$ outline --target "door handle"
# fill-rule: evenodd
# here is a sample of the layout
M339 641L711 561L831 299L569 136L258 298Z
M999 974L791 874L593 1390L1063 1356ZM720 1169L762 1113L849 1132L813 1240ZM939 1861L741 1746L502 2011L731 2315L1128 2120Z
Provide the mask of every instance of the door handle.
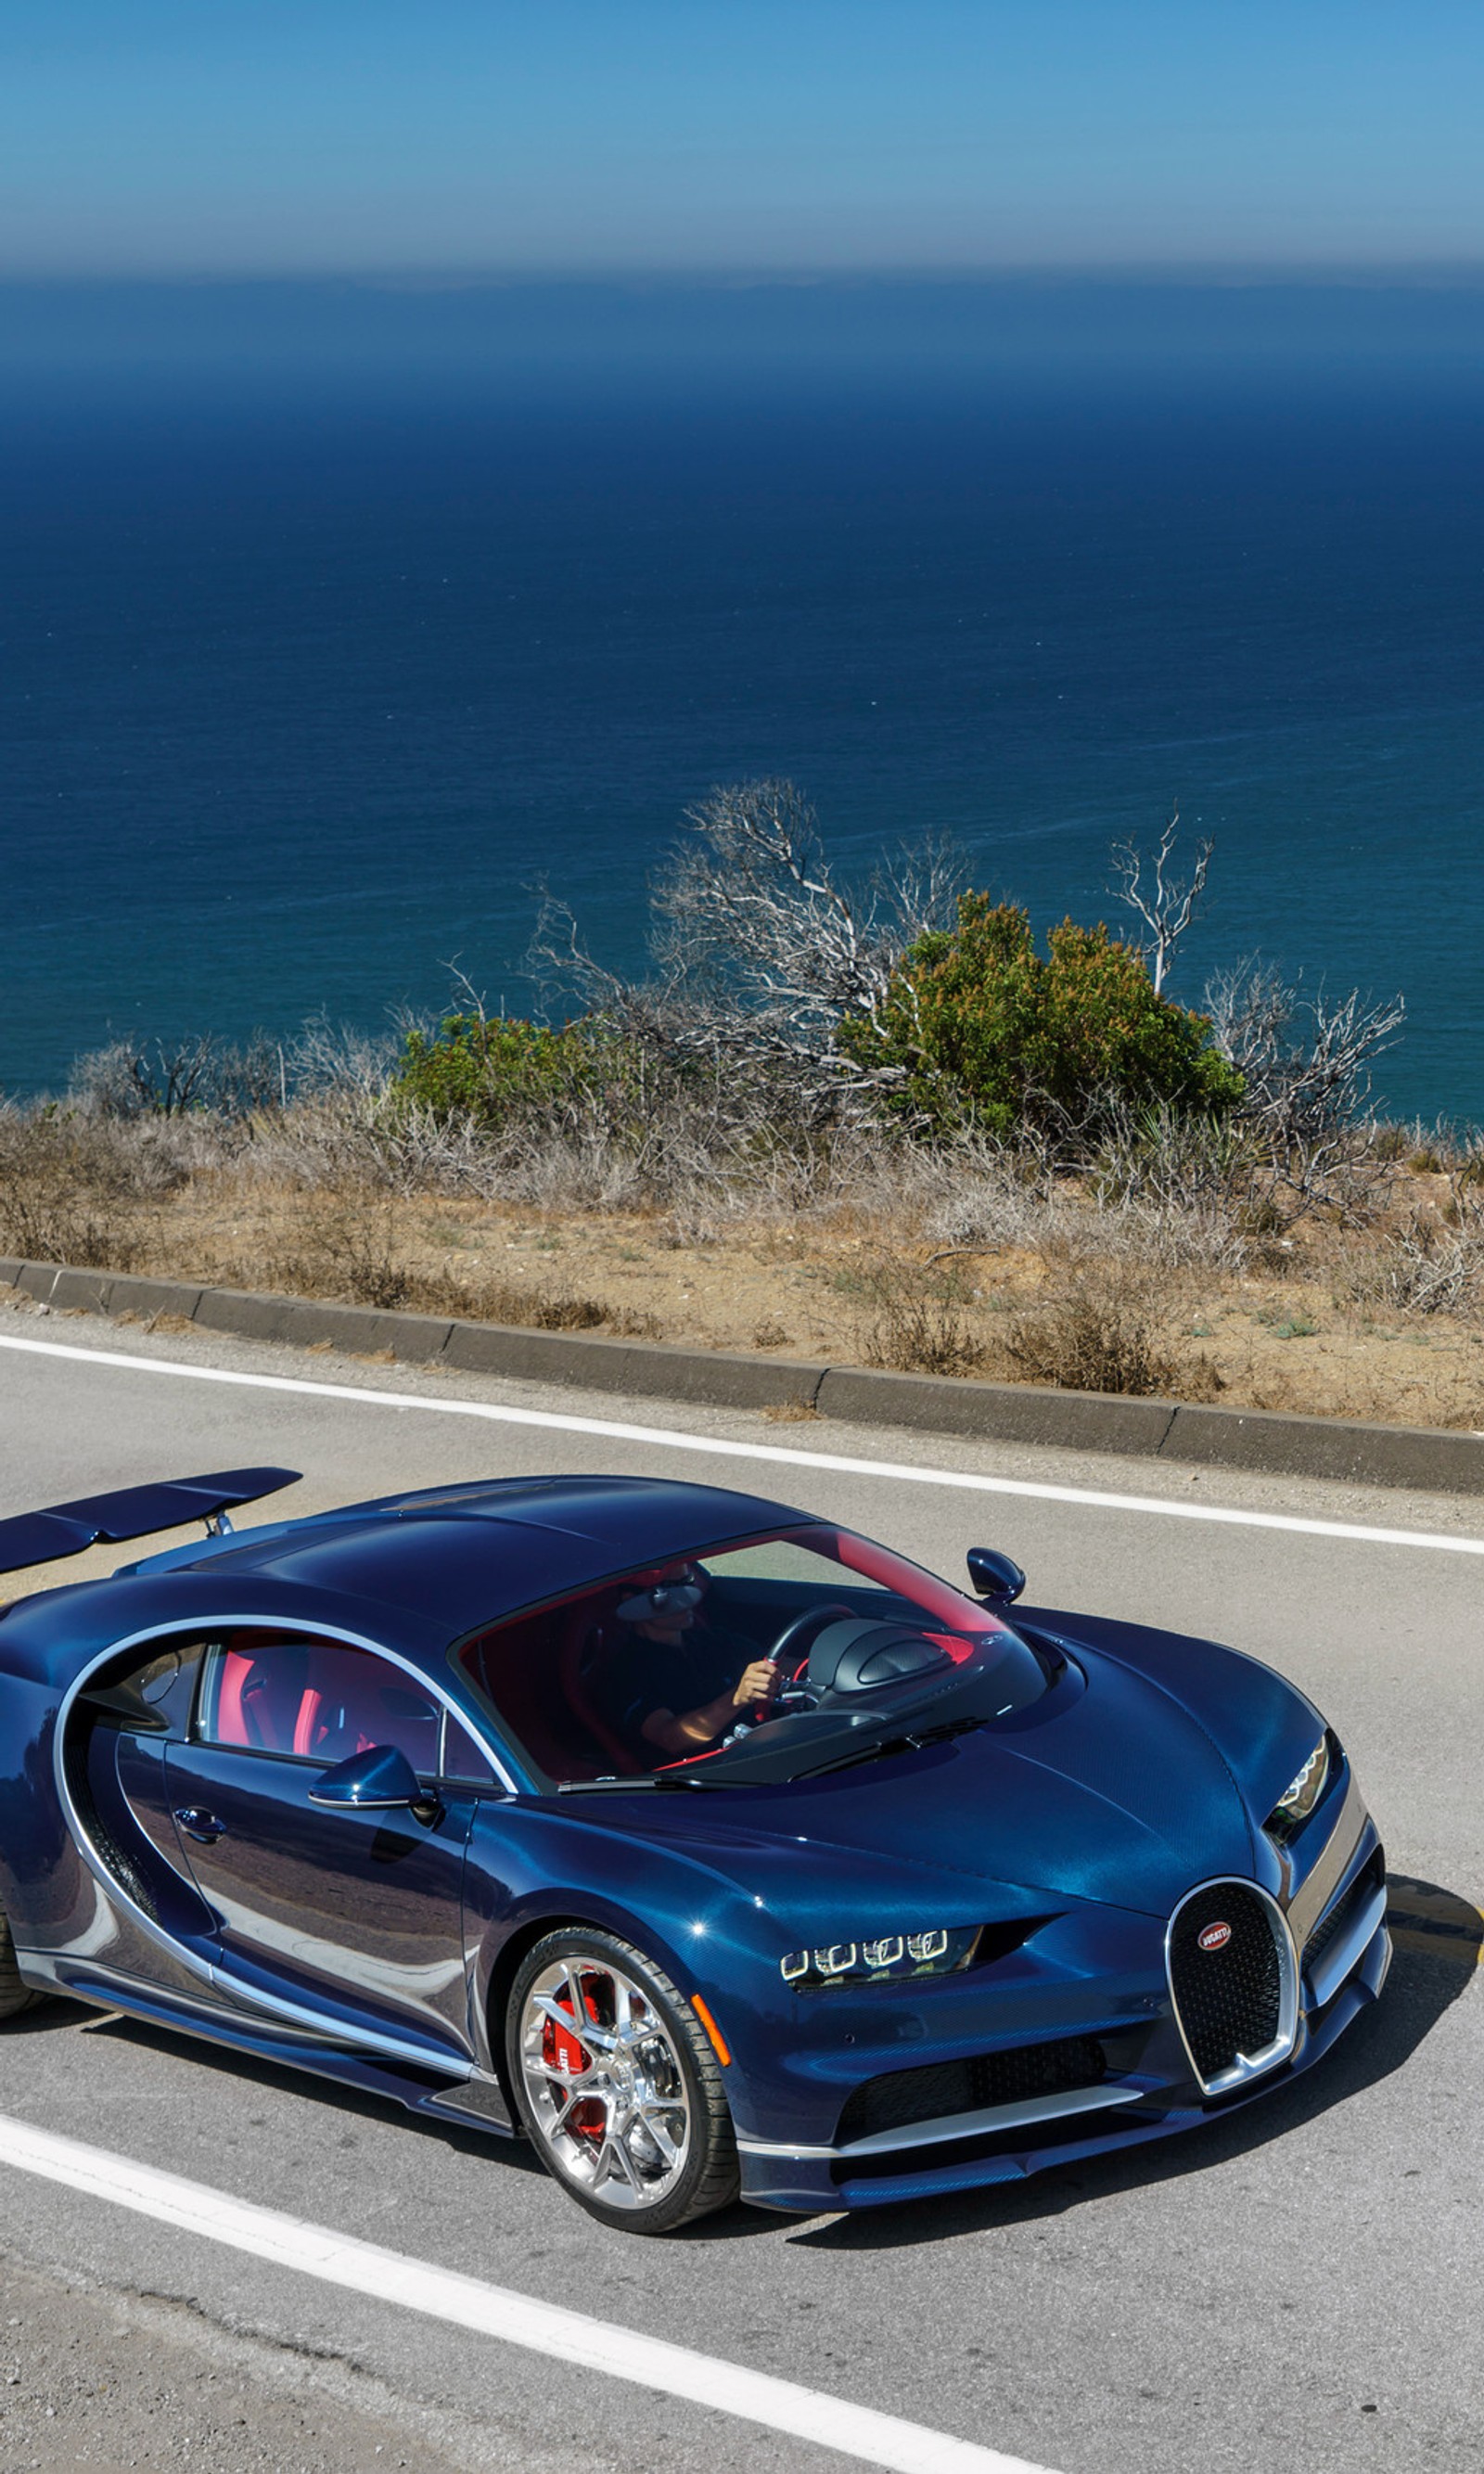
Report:
M226 1825L206 1807L192 1806L176 1809L173 1817L185 1835L199 1843L210 1845L224 1833Z

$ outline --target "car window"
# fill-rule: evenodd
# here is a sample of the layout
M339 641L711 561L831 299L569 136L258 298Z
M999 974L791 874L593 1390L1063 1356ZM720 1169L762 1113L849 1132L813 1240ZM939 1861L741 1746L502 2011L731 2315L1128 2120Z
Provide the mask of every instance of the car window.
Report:
M841 1573L818 1550L817 1544L806 1544L788 1537L773 1537L704 1555L700 1562L712 1580L762 1580L794 1583L822 1591L847 1579L856 1589L883 1589L885 1583L864 1570Z
M205 1678L197 1734L208 1742L312 1759L326 1768L373 1746L392 1746L403 1752L420 1774L437 1774L441 1708L402 1668L370 1651L338 1641L301 1637L237 1636L214 1648Z
M487 1627L451 1651L464 1681L542 1775L564 1784L650 1772L656 1756L641 1726L645 1708L684 1709L688 1674L695 1675L692 1703L718 1704L751 1661L767 1658L782 1637L792 1636L785 1685L797 1687L816 1633L831 1620L905 1628L933 1654L903 1668L904 1676L931 1664L984 1674L1003 1657L1018 1667L1015 1681L985 1705L993 1716L1044 1690L1046 1676L1034 1657L995 1615L939 1579L869 1540L818 1522L729 1543L643 1568ZM654 1660L642 1629L677 1592L685 1607L684 1654L664 1646ZM906 1683L899 1693L872 1704L890 1715L920 1690ZM714 1759L725 1723L700 1757Z
M487 1784L497 1783L496 1772L489 1758L460 1721L450 1712L445 1712L441 1769L443 1776L451 1781Z

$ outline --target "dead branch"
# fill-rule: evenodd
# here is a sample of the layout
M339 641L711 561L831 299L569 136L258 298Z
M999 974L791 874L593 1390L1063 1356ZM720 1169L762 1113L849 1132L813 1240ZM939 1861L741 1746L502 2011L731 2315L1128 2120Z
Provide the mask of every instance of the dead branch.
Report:
M1151 885L1144 882L1144 857L1136 845L1128 841L1112 844L1110 855L1116 882L1107 889L1135 913L1148 933L1139 945L1156 993L1161 992L1178 945L1191 924L1205 889L1215 844L1207 837L1200 844L1190 878L1182 883L1168 872L1179 831L1180 810L1175 802L1154 857Z

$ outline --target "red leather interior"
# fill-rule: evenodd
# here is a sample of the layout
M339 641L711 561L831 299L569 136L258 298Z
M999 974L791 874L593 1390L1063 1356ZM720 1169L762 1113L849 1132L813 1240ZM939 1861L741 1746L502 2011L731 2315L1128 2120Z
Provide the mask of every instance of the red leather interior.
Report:
M250 1649L228 1649L223 1659L217 1686L215 1738L223 1744L273 1751L291 1751L302 1689L302 1669L290 1671Z
M215 1735L220 1743L244 1746L250 1742L243 1704L243 1688L253 1661L247 1654L230 1650L222 1661L217 1683Z
M251 1645L233 1645L224 1652L216 1681L213 1735L221 1744L321 1759L327 1766L377 1744L391 1744L405 1752L419 1772L431 1772L437 1763L439 1712L431 1697L383 1659L347 1643L251 1637Z
M294 1729L293 1751L301 1757L308 1757L314 1750L314 1738L324 1702L324 1694L311 1686L305 1689L301 1699Z

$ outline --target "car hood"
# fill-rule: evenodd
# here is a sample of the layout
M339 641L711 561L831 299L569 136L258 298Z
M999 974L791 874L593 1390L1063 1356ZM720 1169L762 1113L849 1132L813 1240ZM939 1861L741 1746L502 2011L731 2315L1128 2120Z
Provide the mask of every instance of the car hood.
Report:
M1256 1849L1248 1812L1227 1762L1204 1727L1159 1686L1091 1651L1085 1656L1086 1690L1063 1686L1008 1724L809 1781L645 1801L645 1833L676 1845L755 1891L762 1871L797 1872L806 1848L818 1859L837 1850L864 1889L910 1870L963 1896L965 1879L1163 1915L1199 1880L1217 1875L1254 1876Z

